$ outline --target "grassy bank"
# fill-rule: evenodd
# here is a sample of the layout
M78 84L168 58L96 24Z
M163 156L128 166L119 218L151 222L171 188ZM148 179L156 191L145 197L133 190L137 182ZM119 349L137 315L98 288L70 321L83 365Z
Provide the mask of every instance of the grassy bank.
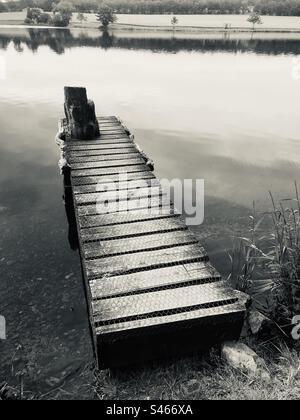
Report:
M214 29L224 29L225 24L229 24L234 29L252 30L252 25L247 20L249 15L177 15L178 20L177 29L183 28ZM170 15L117 15L118 18L116 26L129 26L136 27L159 28L168 28L172 30ZM262 18L263 24L256 27L257 29L266 30L278 29L295 30L300 30L300 17L289 17L263 16ZM95 15L91 14L85 14L87 21L83 24L87 25L98 24ZM74 13L72 23L76 23L76 15Z
M249 238L239 238L242 244L236 275L236 286L250 293L257 308L259 302L262 310L266 303L259 298L268 291L272 298L266 309L266 314L272 326L254 336L250 335L245 341L265 362L271 380L265 380L251 376L240 370L235 370L222 360L219 349L213 349L208 353L165 362L154 363L145 367L128 368L114 371L96 372L95 391L97 398L107 400L300 400L300 343L291 339L289 329L285 330L284 326L290 325L292 316L299 314L300 302L299 290L300 250L300 201L298 185L295 181L295 196L276 203L271 193L270 198L272 206L270 211L257 220L255 205L250 217ZM270 218L270 232L266 233L262 227L265 218Z
M213 349L209 353L167 362L159 362L143 367L132 367L121 370L96 371L94 384L86 385L94 388L95 399L106 400L253 400L300 400L300 364L299 353L289 349L284 345L262 345L252 346L259 355L264 358L271 376L271 381L267 382L251 377L240 371L235 370L223 362L217 349ZM63 385L42 396L36 395L27 389L25 381L25 387L20 386L12 387L6 383L0 384L0 400L11 399L35 399L74 399L72 395L66 392Z
M231 31L244 32L252 32L252 25L247 21L248 15L177 15L178 23L176 26L176 32L213 32L224 31L225 25L230 25ZM116 24L110 27L115 30L127 30L136 31L140 30L163 31L173 32L170 15L117 15L118 19ZM300 17L285 17L263 16L263 24L256 27L256 31L263 32L300 32ZM85 14L86 21L80 24L75 13L71 22L72 27L98 28L99 24L94 14Z
M179 32L190 31L196 32L211 31L224 31L225 24L230 26L231 30L245 32L252 31L252 25L247 21L248 15L178 15L178 24L175 30ZM173 31L170 15L117 15L118 19L117 23L111 26L115 30L142 30L165 31ZM263 24L256 27L256 31L261 32L300 32L300 17L264 16L262 18ZM0 13L0 25L23 25L26 12L11 12L9 13ZM98 28L99 24L95 14L85 14L85 21L81 24L77 18L77 13L74 12L70 27L91 28Z
M161 363L144 368L128 369L116 371L108 371L97 373L97 381L96 390L97 398L107 400L169 400L296 400L300 399L300 367L299 354L295 351L288 350L285 346L273 349L271 358L270 350L262 346L256 349L259 354L265 358L272 379L269 383L247 376L242 372L236 371L221 361L217 351L213 350L208 354L202 356L187 358L165 364Z
M0 13L0 25L19 25L23 24L26 16L26 13L24 12L10 12L6 13Z

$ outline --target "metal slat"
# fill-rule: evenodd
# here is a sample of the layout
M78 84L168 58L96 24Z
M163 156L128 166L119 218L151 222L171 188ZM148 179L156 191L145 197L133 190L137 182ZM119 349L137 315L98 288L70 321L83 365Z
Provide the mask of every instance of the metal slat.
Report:
M127 213L133 210L143 210L147 211L151 214L157 214L157 207L163 207L165 211L172 211L172 206L168 205L169 201L167 196L161 195L156 196L158 197L151 197L122 201L118 201L106 203L101 202L96 204L90 204L79 206L77 209L77 211L80 216L87 215L97 215L115 213L120 213L124 212Z
M98 176L104 175L117 174L139 172L143 172L150 171L150 168L144 164L138 164L140 165L124 166L120 167L102 168L92 169L76 170L72 170L72 176L73 178L78 177L82 177L87 176L85 177Z
M138 236L153 233L159 233L175 231L182 230L187 230L186 226L182 220L176 217L167 219L153 220L118 225L81 229L80 234L83 242L104 240L105 239L122 238L127 237Z
M93 194L106 192L111 191L115 191L128 190L153 187L160 187L160 182L156 179L147 179L143 180L139 180L135 181L136 180L121 182L97 184L81 186L74 186L72 191L76 194L89 194L89 193Z
M123 201L133 200L137 200L143 198L151 197L155 197L159 196L163 194L161 187L148 187L144 188L138 188L126 190L119 190L105 191L96 193L92 193L77 195L75 196L75 200L76 204L81 205L89 204L94 203L105 203Z
M100 127L100 130L113 129L123 129L123 127L118 123L111 122L107 122L105 123L101 123L99 127Z
M79 223L81 228L86 228L100 226L107 226L126 223L132 223L140 221L155 220L166 218L177 217L179 216L174 216L174 211L170 211L166 209L157 207L159 208L153 208L151 214L143 210L137 210L124 213L118 213L102 215L88 216L80 216Z
M153 179L155 178L154 174L150 171L144 172L146 171L140 171L138 172L133 172L121 174L113 174L96 176L84 177L76 177L72 179L72 185L92 185L103 184L114 183L125 182L133 180L138 180Z
M127 139L127 141L131 141L132 142L131 138L125 133L110 133L112 134L105 132L101 134L97 141L97 139L94 141L98 142L110 140Z
M105 133L101 133L100 137L97 138L93 141L87 140L81 141L83 140L72 140L70 143L71 147L73 145L77 146L76 145L81 142L84 144L81 145L85 145L84 143L86 142L90 142L92 146L93 145L96 144L100 144L103 142L105 142L111 140L116 140L123 139L132 142L132 139L125 133L109 133L103 132Z
M113 323L117 320L125 320L129 318L137 318L144 319L159 313L167 315L176 312L189 312L192 308L202 306L207 308L212 307L219 303L223 305L235 303L232 301L238 299L233 296L231 289L216 286L215 284L203 284L146 293L142 295L131 295L122 297L112 298L105 300L92 302L94 317L94 321L98 324Z
M106 336L109 341L112 334L118 335L119 341L123 337L128 337L129 332L131 332L136 336L140 336L155 327L158 335L163 336L163 332L166 328L169 332L171 328L176 328L177 334L180 332L180 328L190 329L203 319L206 320L206 324L210 324L211 328L215 328L215 321L221 318L230 317L230 322L227 318L226 324L227 328L232 327L233 322L243 318L245 310L245 300L240 299L238 302L232 304L228 303L226 305L216 306L208 308L203 308L191 311L181 313L169 314L167 315L163 314L142 319L111 323L97 325L94 319L95 330L100 342L106 341ZM220 333L225 331L218 330Z
M101 241L88 243L83 244L83 251L86 259L97 258L108 256L126 254L137 252L160 249L182 245L197 243L199 241L190 232L184 231L175 232L167 232L163 234L151 234L147 236L112 240Z
M102 127L100 126L102 133L109 134L126 134L125 130L119 125L114 126L116 127L110 127L102 126Z
M187 245L163 250L142 252L130 255L130 258L126 255L101 258L102 259L89 260L84 262L86 269L88 279L110 275L124 274L139 271L146 270L151 268L168 266L173 265L179 265L183 263L206 261L207 259L207 255L203 249L197 245Z
M85 145L81 146L79 145L73 146L69 146L67 147L67 151L73 152L74 151L81 151L100 150L114 150L129 149L133 149L137 150L135 145L133 143L131 144L124 144L120 143L120 144L103 145L99 144L91 145Z
M97 117L97 119L100 124L104 122L105 121L115 121L119 123L119 119L114 115L112 116L107 116Z
M115 120L116 121L110 120L106 120L98 122L100 126L100 128L103 127L110 126L117 127L115 126L119 127L120 125L120 123L119 122Z
M139 157L135 157L133 158L125 159L121 160L107 161L101 161L83 162L71 163L71 168L74 170L92 169L103 168L119 167L126 166L132 166L136 165L145 164L145 160L143 158Z
M134 142L126 136L125 137L109 138L104 139L102 138L99 140L95 140L91 141L87 140L83 141L77 140L79 141L72 141L68 142L68 146L91 146L96 145L117 144L121 143L130 145Z
M87 150L83 149L72 151L67 151L67 154L68 158L79 157L101 156L106 157L104 156L109 156L125 154L135 154L139 153L137 149L135 148L123 148L125 149L121 149L95 150Z
M182 284L191 283L196 281L200 283L211 282L217 282L221 281L221 276L209 263L203 262L194 263L156 269L125 275L114 276L95 279L90 281L91 296L95 300L103 299L109 297L138 293L148 290L165 287L166 288L177 287Z
M109 155L99 156L101 155L93 156L73 156L68 159L69 163L90 162L96 162L105 161L105 162L122 160L133 159L140 157L140 153L133 153L131 154L123 154Z

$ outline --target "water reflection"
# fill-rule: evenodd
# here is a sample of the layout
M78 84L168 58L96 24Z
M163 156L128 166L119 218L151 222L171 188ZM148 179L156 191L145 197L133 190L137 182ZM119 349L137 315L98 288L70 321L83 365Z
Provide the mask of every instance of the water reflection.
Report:
M92 382L92 373L87 366L93 362L92 346L89 331L86 303L78 253L69 250L67 224L61 197L62 191L62 180L57 165L59 151L53 140L58 118L49 119L49 112L36 109L33 116L31 107L26 104L8 104L0 98L0 276L0 314L5 316L7 324L7 340L0 342L0 384L5 382L14 387L18 387L18 372L25 369L24 382L25 396L46 394L45 398L55 398L58 394L63 398L90 398L93 392L84 385ZM65 203L71 202L68 195Z
M58 120L63 111L63 89L64 84L87 85L90 97L95 100L99 114L120 116L133 131L139 144L155 162L157 175L162 178L205 179L205 223L195 230L219 271L226 276L229 270L227 252L232 244L232 237L247 230L253 200L258 200L257 208L268 210L268 190L272 190L277 197L287 197L293 189L293 181L300 176L300 126L298 100L300 93L300 83L291 77L293 61L288 55L300 54L300 38L270 35L262 37L237 36L178 34L174 37L160 33L103 33L99 31L31 29L12 29L0 29L0 54L7 62L7 78L0 81L0 252L1 276L0 313L7 317L10 339L0 345L0 378L11 380L11 357L22 344L22 355L32 367L33 374L27 387L48 392L67 381L63 389L81 396L91 388L81 388L92 381L90 375L80 379L78 373L92 358L86 308L79 256L74 250L78 248L71 194L66 178L64 189L65 209L61 199L62 180L57 167L59 152L54 140Z
M66 49L77 47L90 47L107 49L112 48L143 50L149 50L155 52L165 52L174 53L182 51L211 52L250 53L271 55L288 54L296 55L300 54L300 39L295 35L282 39L275 35L266 38L259 35L246 35L238 37L234 34L227 33L223 34L206 36L178 35L174 36L170 35L152 35L140 33L122 33L121 35L105 32L95 31L90 35L91 31L81 31L65 29L58 30L54 29L38 29L32 28L22 30L20 34L16 32L13 36L10 32L0 28L0 49L7 49L8 45L12 42L16 50L21 53L23 52L23 46L26 45L31 51L36 52L41 46L48 46L50 49L58 54L63 54Z
M65 207L66 215L68 223L68 239L71 250L76 251L79 247L79 243L77 227L76 220L74 204L72 190L71 186L70 171L64 171L63 178L64 192L63 199Z

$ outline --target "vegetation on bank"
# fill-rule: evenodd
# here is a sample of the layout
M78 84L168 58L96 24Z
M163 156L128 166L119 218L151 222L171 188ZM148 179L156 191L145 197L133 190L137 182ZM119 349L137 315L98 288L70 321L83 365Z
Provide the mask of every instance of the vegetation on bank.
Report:
M233 368L220 357L220 348L214 348L205 354L201 353L188 357L150 363L145 366L132 366L122 369L95 371L95 382L88 385L94 388L96 398L103 400L255 400L300 400L300 359L299 351L300 341L292 340L290 332L293 316L300 313L300 198L296 182L294 197L282 200L277 203L270 193L272 207L271 211L259 217L254 205L248 236L238 238L238 244L232 257L232 274L230 279L234 286L251 294L256 307L266 314L275 326L274 330L265 330L258 334L243 339L266 363L269 379L249 374L242 370ZM51 392L43 396L33 395L29 390L25 389L21 380L19 387L12 388L6 383L0 384L0 399L51 399ZM60 388L61 397L65 398L64 388ZM60 398L56 388L55 399Z
M121 14L247 14L255 12L261 15L282 16L300 16L300 0L198 0L69 0L76 12L87 13L91 12L96 13L100 6L106 5L112 8L114 13ZM36 7L42 9L46 12L52 12L54 5L58 4L61 0L10 0L5 3L0 3L0 12L15 11L21 11L28 7L32 8Z
M252 24L253 32L255 29L255 25L260 25L262 24L262 20L259 14L255 12L251 13L251 14L248 19L248 22Z
M142 1L132 0L125 4L123 0L18 0L14 1L10 0L5 3L0 3L0 12L10 11L11 17L4 18L5 23L21 24L18 18L14 19L12 14L23 13L27 10L27 15L23 23L27 25L45 25L57 27L68 27L70 23L77 25L76 21L87 27L96 27L96 21L100 22L102 28L106 29L111 24L117 22L117 14L121 14L120 23L123 28L132 29L136 27L161 27L174 29L179 25L183 27L210 27L209 22L205 22L206 16L220 16L220 28L228 30L232 28L238 29L247 27L246 22L253 24L252 29L255 30L255 26L263 23L261 16L265 14L271 16L278 15L277 20L281 15L290 16L300 16L300 0L284 0L286 4L292 1L293 7L289 9L289 13L282 8L276 10L265 8L266 4L279 5L281 0L267 0L262 4L257 0L247 2L239 0L226 0L219 2L212 0L201 0L197 2L189 0L180 3L176 0L148 0ZM283 29L282 22L278 24L281 29L296 31L298 26L297 22L289 23ZM272 26L264 25L265 30L276 29L276 22L272 21ZM185 16L195 16L194 22L186 22ZM226 22L226 13L235 18ZM149 21L149 15L155 14L154 19ZM168 20L162 20L165 14ZM218 27L218 23L215 22L214 27Z
M251 295L257 308L276 325L278 334L292 344L299 344L292 337L292 332L300 315L300 199L297 185L295 182L295 197L282 200L277 203L270 192L272 207L271 212L258 217L254 206L253 213L250 217L251 221L248 235L239 239L236 248L231 256L232 266L231 280L234 287Z
M240 370L234 369L221 359L219 349L213 349L207 354L162 363L155 363L148 367L100 372L96 372L96 393L99 399L129 400L134 399L159 400L165 399L176 400L300 400L300 341L291 336L294 316L300 314L300 200L297 184L295 182L295 197L276 202L270 192L270 198L273 210L259 217L254 206L253 213L250 217L249 236L236 239L238 243L231 258L232 264L232 272L230 280L235 287L250 294L256 307L270 319L269 327L255 336L248 336L243 340L265 360L270 377L268 381L258 377L254 377ZM269 229L266 234L266 225Z
M252 400L300 400L300 361L299 354L296 350L288 348L285 344L261 342L251 346L259 355L265 359L267 368L270 373L271 380L266 382L260 378L248 376L243 372L234 369L221 359L218 348L210 350L207 354L197 354L193 356L167 361L154 362L146 366L132 366L127 368L94 372L95 379L93 383L85 384L94 390L95 398L102 400ZM75 395L66 392L63 385L50 391L46 394L40 395L33 392L28 388L25 375L24 380L13 386L6 382L0 382L0 400L14 400L65 399L74 399Z
M43 12L42 9L36 7L32 8L28 7L27 10L26 17L24 21L25 25L45 25L59 27L68 27L72 18L73 14L75 10L72 4L68 1L62 0L61 2L53 6L52 14L47 12ZM102 28L107 29L110 24L116 22L117 18L112 9L108 6L105 5L98 8L96 15L96 19L101 23ZM87 20L86 16L82 12L78 12L76 19L82 24Z
M106 5L103 5L99 7L96 14L97 21L99 21L104 29L106 30L110 24L114 23L117 21L117 17L114 12L112 8Z
M291 333L295 328L294 317L300 314L300 198L296 182L294 197L281 200L277 203L270 192L271 211L259 217L254 206L248 236L237 238L238 245L232 257L232 272L230 280L235 287L250 294L252 298L254 306L267 316L268 325L255 334L246 334L242 340L252 348L265 361L269 379L257 377L228 365L221 357L219 348L212 349L209 353L167 362L154 363L146 367L129 368L121 370L100 372L96 372L96 393L99 399L129 400L134 399L159 400L300 400L300 339L296 340L299 336L300 326L296 328L298 332L297 337Z
M73 6L68 1L62 1L54 6L53 5L53 10L52 14L43 12L40 8L27 8L27 14L24 23L28 25L47 25L59 27L67 27L69 24L72 17L74 11Z
M112 371L96 372L96 385L95 390L97 398L104 400L243 400L300 400L300 367L299 354L294 350L290 350L284 345L269 347L262 344L255 348L258 354L264 357L271 376L271 382L266 382L260 379L245 375L244 372L235 370L229 366L220 358L218 350L214 349L207 354L166 362L155 363L146 367L134 368Z

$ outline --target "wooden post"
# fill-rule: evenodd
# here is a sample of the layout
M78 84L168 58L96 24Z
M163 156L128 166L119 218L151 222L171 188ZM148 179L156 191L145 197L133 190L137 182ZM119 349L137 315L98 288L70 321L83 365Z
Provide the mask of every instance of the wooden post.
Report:
M72 139L85 140L91 140L100 136L99 125L95 113L95 106L93 101L87 99L86 89L81 87L64 87L65 101L64 107L67 120L67 126L68 134Z

